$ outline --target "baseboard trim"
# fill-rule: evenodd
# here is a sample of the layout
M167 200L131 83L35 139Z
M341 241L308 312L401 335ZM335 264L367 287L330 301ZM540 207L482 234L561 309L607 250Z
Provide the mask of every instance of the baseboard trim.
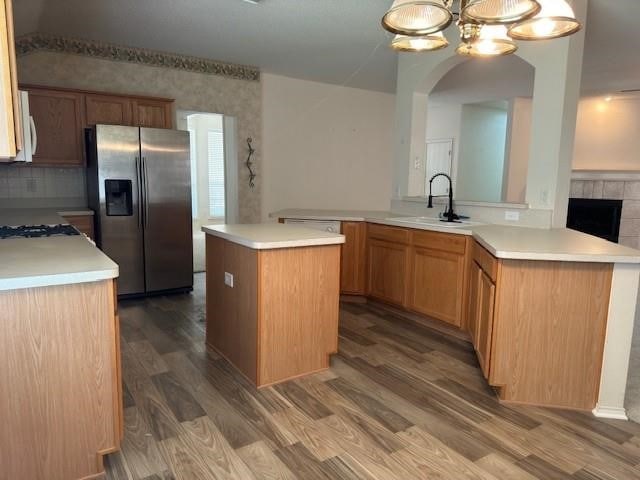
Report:
M614 419L623 420L628 421L629 419L624 408L612 407L608 407L596 406L596 408L592 411L594 416L599 418Z

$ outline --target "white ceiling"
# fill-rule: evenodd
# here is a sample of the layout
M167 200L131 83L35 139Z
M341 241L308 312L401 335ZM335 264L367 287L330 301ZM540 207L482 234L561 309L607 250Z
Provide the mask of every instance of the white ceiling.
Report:
M76 37L197 56L260 67L263 71L299 78L389 92L395 91L397 57L387 46L391 36L380 27L380 18L392 2L388 0L263 0L257 5L238 0L14 0L17 35L40 32ZM640 14L640 0L590 0L583 82L583 91L613 91L640 87L640 29L636 27ZM477 61L467 67L470 71L487 68Z

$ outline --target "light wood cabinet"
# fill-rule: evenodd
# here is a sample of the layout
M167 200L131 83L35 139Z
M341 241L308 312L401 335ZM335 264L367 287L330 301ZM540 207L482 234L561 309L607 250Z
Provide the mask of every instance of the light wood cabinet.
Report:
M468 327L482 370L490 385L497 387L501 401L583 410L591 410L595 407L599 385L612 275L612 265L608 264L520 260L499 260L475 242L469 284L470 297Z
M165 128L169 129L173 128L172 113L172 103L164 100L158 100L138 98L132 99L133 113L133 125L136 126L151 128Z
M94 215L63 215L63 219L64 218L73 226L82 233L86 235L91 239L95 238L94 237Z
M105 280L84 283L0 291L0 311L5 312L0 338L0 381L2 387L0 443L0 479L76 479L101 478L104 473L102 456L119 449L122 436L122 382L120 362L120 342L114 280Z
M391 304L405 306L407 268L409 247L398 243L375 239L370 237L368 241L368 285L367 292L369 296Z
M465 266L465 256L460 254L418 247L412 247L410 260L411 272L409 283L409 309L435 318L458 327L462 325L463 309Z
M133 125L133 114L132 103L130 99L125 97L109 95L85 94L86 122L89 126L100 124L119 125Z
M478 282L477 301L477 319L476 323L477 327L475 347L480 366L486 378L490 377L490 359L492 344L492 336L494 321L494 310L496 286L487 275L487 274L481 271Z
M22 149L23 135L21 125L20 100L17 83L17 74L15 48L12 4L11 0L0 0L0 161L10 161Z
M84 120L83 109L84 99L82 95L74 92L44 89L34 89L28 88L30 112L36 126L38 137L37 153L33 155L33 165L66 166L84 166L83 135Z
M360 295L364 295L366 290L366 223L362 222L342 222L342 233L345 237L345 242L342 247L341 260L341 293L345 294Z

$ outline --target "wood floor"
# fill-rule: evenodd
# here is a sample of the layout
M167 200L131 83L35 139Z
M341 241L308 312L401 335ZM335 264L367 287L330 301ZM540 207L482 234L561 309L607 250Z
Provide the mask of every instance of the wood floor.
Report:
M122 302L120 306L125 397L125 437L121 452L105 457L108 479L301 479L426 479L619 480L640 478L640 425L629 422L597 420L588 414L553 411L537 408L500 406L483 379L470 345L371 306L346 304L341 309L340 353L333 358L330 371L256 392L222 359L204 348L204 304L202 275L198 275L195 294Z

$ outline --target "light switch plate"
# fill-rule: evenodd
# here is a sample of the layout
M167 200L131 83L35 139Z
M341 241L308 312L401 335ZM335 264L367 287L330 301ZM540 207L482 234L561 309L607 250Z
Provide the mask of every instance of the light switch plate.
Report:
M225 285L226 285L232 288L234 287L234 278L233 274L226 272L225 271L224 277Z

